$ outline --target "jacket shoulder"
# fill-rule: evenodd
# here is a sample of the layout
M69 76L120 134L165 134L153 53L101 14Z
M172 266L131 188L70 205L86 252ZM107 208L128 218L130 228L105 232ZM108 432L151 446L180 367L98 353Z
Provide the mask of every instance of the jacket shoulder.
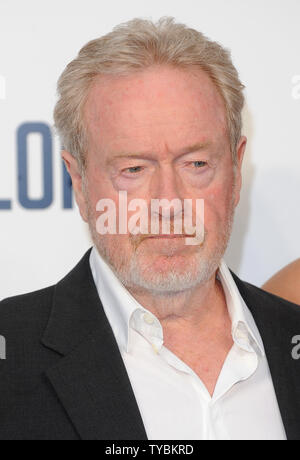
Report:
M55 285L21 295L9 297L4 299L0 302L0 335L9 332L30 329L45 327L48 320L52 305L55 289Z
M268 303L270 302L277 305L279 309L288 310L292 313L293 311L296 315L300 315L300 305L298 305L283 298L269 292L265 291L265 290L250 283L246 282L243 282L247 285L248 289L251 289L256 295L260 297L260 299L265 300L267 304Z
M271 318L276 318L288 323L293 324L293 320L298 325L300 322L300 306L276 295L268 292L250 283L240 279L232 272L233 276L240 293L250 308L252 313L256 312L260 315Z

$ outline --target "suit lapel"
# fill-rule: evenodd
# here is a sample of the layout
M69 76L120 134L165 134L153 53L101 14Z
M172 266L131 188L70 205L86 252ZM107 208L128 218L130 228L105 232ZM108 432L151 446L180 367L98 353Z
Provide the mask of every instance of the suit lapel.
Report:
M93 281L89 265L90 249L77 266L56 287L51 316L42 341L44 345L56 351L62 355L57 365L46 372L47 377L81 438L85 440L130 440L146 440L147 436L134 394L118 347L103 308Z
M283 422L288 440L300 440L300 362L292 358L292 337L300 334L300 307L290 303L266 292L248 283L242 282L233 272L232 274L240 292L252 314L262 337L277 399Z

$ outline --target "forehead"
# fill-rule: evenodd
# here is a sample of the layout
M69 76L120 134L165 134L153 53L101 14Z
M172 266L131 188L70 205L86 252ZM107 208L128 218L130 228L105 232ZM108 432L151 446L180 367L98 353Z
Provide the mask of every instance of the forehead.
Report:
M85 121L88 131L90 145L98 150L109 151L120 149L157 149L161 146L168 145L170 149L177 149L181 146L199 142L215 142L226 135L226 121L225 106L222 98L207 74L200 69L186 70L168 67L157 66L138 73L126 76L99 76L94 82L90 90L85 107L84 113Z

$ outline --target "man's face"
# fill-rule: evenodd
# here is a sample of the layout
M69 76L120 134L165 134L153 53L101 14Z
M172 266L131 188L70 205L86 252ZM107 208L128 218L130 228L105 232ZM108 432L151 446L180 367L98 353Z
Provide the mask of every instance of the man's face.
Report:
M85 108L85 122L88 128L89 144L88 149L85 188L80 181L72 180L82 217L88 222L95 245L125 285L148 290L154 294L168 294L189 289L208 280L217 268L227 246L235 207L239 199L240 181L240 169L246 140L242 137L238 150L239 163L235 174L231 154L223 100L207 75L201 70L186 71L165 66L158 66L130 76L99 76L90 91ZM186 245L183 237L169 238L150 235L114 234L100 235L96 230L96 219L101 214L95 210L99 199L108 198L116 203L118 225L119 191L126 191L128 202L136 197L147 201L150 210L151 199L192 199L193 204L200 198L204 199L204 216L205 236L204 241L196 245ZM195 225L195 206L193 206L194 218ZM133 211L128 213L129 218Z

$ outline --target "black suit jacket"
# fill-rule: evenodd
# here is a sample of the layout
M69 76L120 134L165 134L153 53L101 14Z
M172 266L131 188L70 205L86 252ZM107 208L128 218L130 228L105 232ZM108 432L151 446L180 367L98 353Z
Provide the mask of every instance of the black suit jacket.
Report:
M129 379L115 339L99 298L89 265L90 249L75 268L56 285L31 293L6 299L0 302L0 334L6 338L7 359L0 361L0 440L146 440L147 436ZM300 440L300 361L292 359L292 337L300 334L300 307L268 293L241 280L233 274L236 283L241 294L253 315L263 340L280 410L287 435L289 440Z

